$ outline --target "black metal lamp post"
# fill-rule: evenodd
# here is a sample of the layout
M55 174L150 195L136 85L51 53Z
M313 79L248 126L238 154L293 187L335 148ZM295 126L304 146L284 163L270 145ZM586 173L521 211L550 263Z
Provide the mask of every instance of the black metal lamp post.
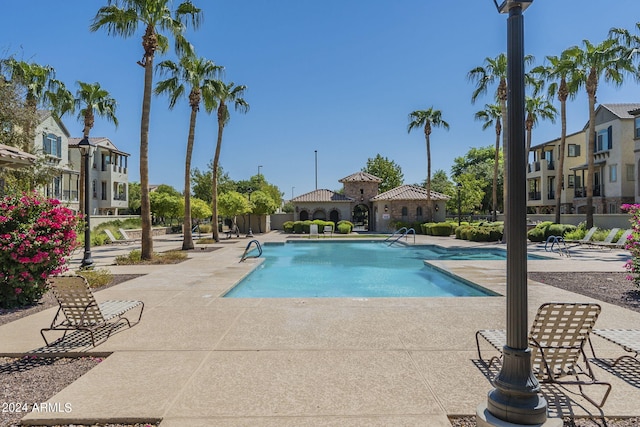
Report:
M80 266L84 269L93 267L93 261L91 251L91 237L90 233L91 229L90 224L90 192L89 187L90 183L89 170L89 162L91 154L91 146L88 138L84 137L78 144L78 148L80 152L83 161L81 166L84 170L84 212L85 216L84 245L84 256Z
M458 221L458 226L462 225L461 224L461 189L462 185L459 181L457 184L457 193Z
M528 345L527 294L526 198L526 176L525 131L524 44L524 21L522 13L534 0L504 0L501 5L494 1L499 13L509 13L507 28L507 71L508 93L507 103L508 145L506 164L508 173L505 227L507 250L506 344L503 348L503 362L501 370L493 382L495 388L489 392L486 407L480 406L477 413L478 426L501 425L505 422L524 425L541 424L548 425L555 424L555 420L547 422L547 404L544 398L538 394L540 387L531 367L531 351Z
M251 211L248 215L248 230L247 237L253 237L253 235L251 227ZM254 191L250 188L248 191L248 195L249 203L251 200L251 193Z

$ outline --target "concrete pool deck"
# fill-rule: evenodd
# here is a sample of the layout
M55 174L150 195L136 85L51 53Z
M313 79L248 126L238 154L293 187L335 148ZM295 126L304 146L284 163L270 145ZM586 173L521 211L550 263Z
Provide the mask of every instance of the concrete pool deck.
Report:
M491 388L486 372L477 362L474 334L477 329L504 327L505 297L413 298L361 298L227 299L218 297L253 269L259 258L238 263L248 239L233 239L206 246L219 248L211 252L195 250L184 263L164 266L109 266L114 274L145 273L139 277L96 293L97 299L139 299L146 303L141 323L130 329L123 329L95 348L81 346L75 350L112 355L48 401L71 406L71 412L31 412L23 421L33 424L77 422L162 420L161 427L188 426L450 426L447 415L473 415ZM551 416L640 416L640 364L625 365L617 372L592 364L598 378L613 383L613 389L602 412L580 396L576 387L543 387ZM551 259L529 261L528 271L622 272L626 256L625 251L576 248L570 258L547 253ZM43 344L39 331L50 323L56 311L52 308L0 326L0 355L38 354ZM505 261L438 261L432 264L505 295ZM594 299L529 281L529 321L540 304L551 301L582 302ZM602 302L603 311L598 322L598 328L640 328L640 313ZM127 252L140 245L97 247L92 254L98 265L109 265L115 255ZM600 358L613 358L623 354L623 350L595 336L592 341ZM416 243L432 243L444 246L488 246L446 238L417 236ZM181 237L171 236L154 239L155 251L181 247ZM254 237L261 242L286 240L287 235L275 232ZM585 391L597 398L601 390L593 385ZM545 254L541 245L531 245L532 252ZM72 261L78 264L81 252Z

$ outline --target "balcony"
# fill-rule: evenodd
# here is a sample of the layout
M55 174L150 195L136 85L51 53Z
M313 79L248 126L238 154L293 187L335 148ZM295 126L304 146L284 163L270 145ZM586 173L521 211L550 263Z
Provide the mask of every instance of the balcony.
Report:
M549 190L547 194L547 199L550 200L554 200L555 198L555 191L553 190Z
M528 195L528 200L541 200L541 192L537 192L533 191L535 192L529 192Z
M587 197L587 188L585 187L576 187L574 190L574 197L578 198L582 198ZM594 186L593 196L596 197L600 197L604 196L604 188L601 184L600 186Z
M68 201L78 201L78 191L63 190L63 200Z

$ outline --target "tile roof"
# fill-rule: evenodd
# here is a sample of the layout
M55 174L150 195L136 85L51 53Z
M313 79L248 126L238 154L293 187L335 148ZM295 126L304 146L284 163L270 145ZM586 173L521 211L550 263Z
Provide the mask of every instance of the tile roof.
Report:
M350 202L354 201L354 199L327 189L319 189L303 194L292 199L291 201L295 203L306 202Z
M98 146L109 149L114 152L122 155L129 156L130 154L122 151L118 149L108 137L89 137L89 142L91 146ZM82 138L78 137L68 138L69 147L77 147Z
M625 119L630 119L635 117L629 113L631 109L632 110L639 109L640 107L640 103L622 103L618 104L601 104L601 106L607 109L620 118Z
M427 191L425 188L411 185L402 185L380 194L372 198L371 201L390 200L427 200ZM447 200L451 197L437 192L431 191L431 200Z
M25 165L32 164L36 161L37 157L29 153L22 151L17 148L8 145L0 144L0 165L7 167L12 167L20 165Z
M360 171L343 178L338 181L342 183L347 182L373 182L380 183L384 180L378 177L368 173Z

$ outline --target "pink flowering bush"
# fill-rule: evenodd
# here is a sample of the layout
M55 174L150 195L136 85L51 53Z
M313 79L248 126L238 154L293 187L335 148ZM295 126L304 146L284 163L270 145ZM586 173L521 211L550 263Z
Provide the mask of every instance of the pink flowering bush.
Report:
M626 279L633 281L636 285L640 287L640 204L623 204L620 209L624 212L628 212L632 217L630 220L633 232L626 242L625 248L631 252L631 259L625 264L625 268L629 273Z
M51 275L60 273L66 269L66 257L70 255L77 245L77 235L78 219L71 210L61 205L59 201L54 199L46 199L35 193L9 196L0 200L0 307L9 307L32 304L38 301L47 290L46 279Z

